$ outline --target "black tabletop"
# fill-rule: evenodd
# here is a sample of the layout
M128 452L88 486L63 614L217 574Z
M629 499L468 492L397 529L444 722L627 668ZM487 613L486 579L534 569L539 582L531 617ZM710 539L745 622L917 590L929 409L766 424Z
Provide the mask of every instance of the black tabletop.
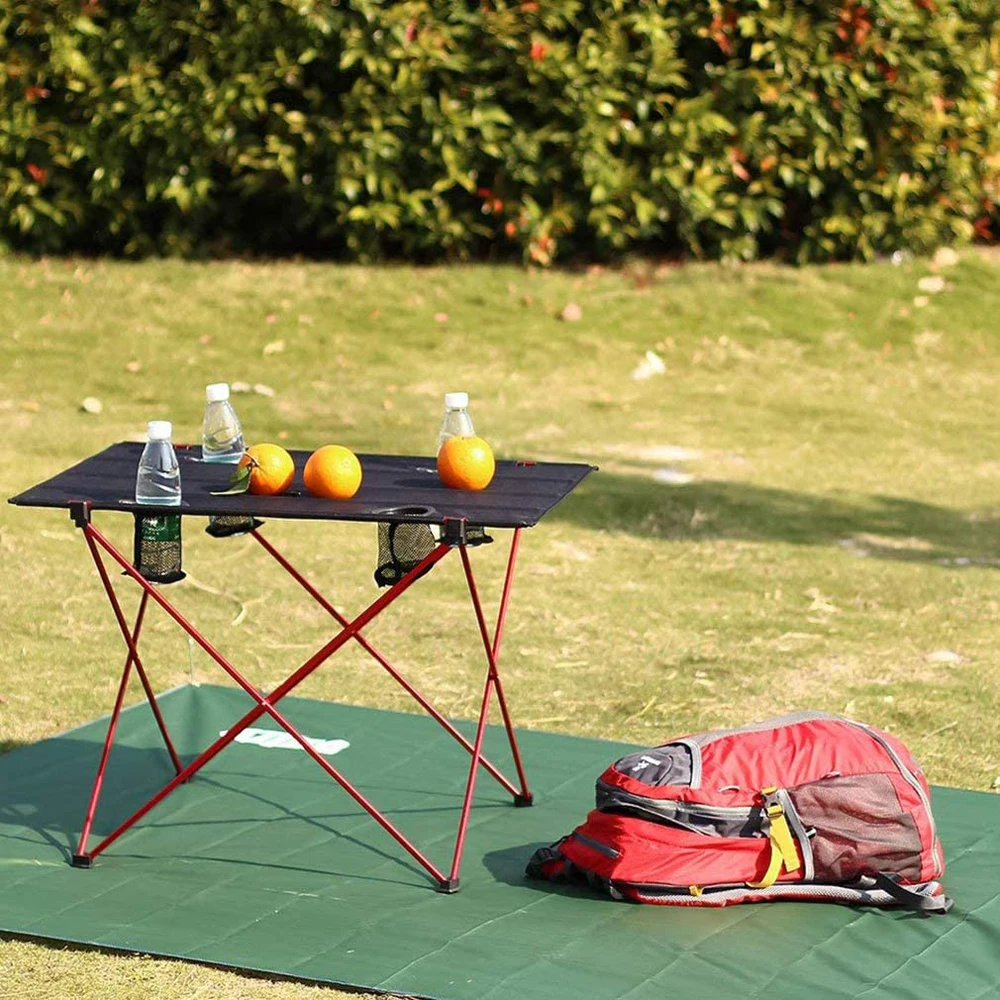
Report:
M202 462L200 447L177 446L182 486L182 503L176 512L189 515L242 514L265 518L441 523L444 518L464 518L471 524L497 528L530 527L575 488L594 468L588 464L540 462L536 464L498 461L494 479L484 491L448 490L437 477L435 458L359 454L363 472L362 487L350 501L334 501L311 496L303 487L302 471L311 452L290 450L296 466L295 480L287 493L279 496L253 496L248 493L215 497L211 492L226 489L233 466ZM17 505L68 509L73 502L85 501L95 510L165 513L163 506L146 506L134 503L136 469L144 445L122 441L16 496L8 501Z

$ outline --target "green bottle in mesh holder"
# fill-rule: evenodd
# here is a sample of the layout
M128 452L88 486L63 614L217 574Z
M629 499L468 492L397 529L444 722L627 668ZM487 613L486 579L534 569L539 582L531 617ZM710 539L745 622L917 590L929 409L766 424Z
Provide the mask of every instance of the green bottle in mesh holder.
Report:
M185 574L181 570L181 516L167 512L181 505L181 479L178 461L171 442L172 426L169 421L155 420L147 424L148 439L139 461L136 480L135 499L138 504L166 507L162 514L135 514L133 565L148 581L160 583L172 583L184 578Z
M185 577L182 567L181 516L174 514L152 515L136 514L135 521L133 563L140 574L151 582L164 584L177 582Z

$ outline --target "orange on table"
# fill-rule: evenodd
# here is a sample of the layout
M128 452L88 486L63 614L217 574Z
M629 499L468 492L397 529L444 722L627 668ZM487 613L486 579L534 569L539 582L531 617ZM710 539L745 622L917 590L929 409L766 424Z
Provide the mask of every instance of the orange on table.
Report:
M264 443L251 446L239 461L238 467L243 468L250 464L250 478L247 492L257 495L276 495L285 492L293 481L295 468L293 459L285 449L275 444Z
M306 489L313 495L329 499L344 500L352 498L359 489L363 477L361 465L356 455L348 448L337 445L327 445L316 450L310 457L305 466L303 479Z
M454 489L477 490L486 489L495 474L495 461L491 447L482 437L474 436L449 438L442 446L437 456L437 468L440 479L448 487Z

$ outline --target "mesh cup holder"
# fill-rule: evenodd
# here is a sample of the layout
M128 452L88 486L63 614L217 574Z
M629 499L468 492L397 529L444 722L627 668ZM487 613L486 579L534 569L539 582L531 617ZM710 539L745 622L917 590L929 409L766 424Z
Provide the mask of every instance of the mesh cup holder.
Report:
M439 541L429 523L415 523L378 522L378 555L374 579L378 586L383 587L393 585L414 568L435 549ZM482 527L466 526L465 533L467 547L493 542ZM431 507L402 507L381 513L403 515L424 516L436 513Z
M150 582L165 584L181 581L187 575L181 570L182 552L181 529L181 517L175 514L165 515L139 515L135 516L133 564L137 571Z
M218 538L244 535L261 526L263 522L249 515L212 515L205 530L210 536Z

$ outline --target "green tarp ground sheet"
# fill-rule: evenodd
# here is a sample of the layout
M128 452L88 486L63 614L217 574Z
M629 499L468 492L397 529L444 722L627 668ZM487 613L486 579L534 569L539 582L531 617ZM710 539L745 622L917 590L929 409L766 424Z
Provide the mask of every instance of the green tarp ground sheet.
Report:
M835 998L980 998L1000 996L1000 796L939 788L933 799L947 858L946 887L957 903L950 915L924 918L906 912L853 909L830 904L780 903L697 910L612 902L584 888L562 888L524 880L524 865L535 848L568 832L586 815L599 771L627 748L619 744L537 732L521 733L524 756L537 799L534 808L517 808L485 771L480 773L458 895L439 895L419 866L300 750L249 742L233 744L102 855L93 870L68 866L107 724L100 720L60 736L0 756L0 931L187 959L396 993L448 998L539 998L661 1000L665 997L825 1000ZM448 867L469 756L427 717L288 698L282 710L309 737L350 743L331 759L442 867ZM101 837L172 775L150 711L143 704L123 713L94 831ZM162 708L181 755L190 759L250 706L245 693L229 688L188 685L163 696ZM488 751L501 766L509 760L502 730L488 732Z

